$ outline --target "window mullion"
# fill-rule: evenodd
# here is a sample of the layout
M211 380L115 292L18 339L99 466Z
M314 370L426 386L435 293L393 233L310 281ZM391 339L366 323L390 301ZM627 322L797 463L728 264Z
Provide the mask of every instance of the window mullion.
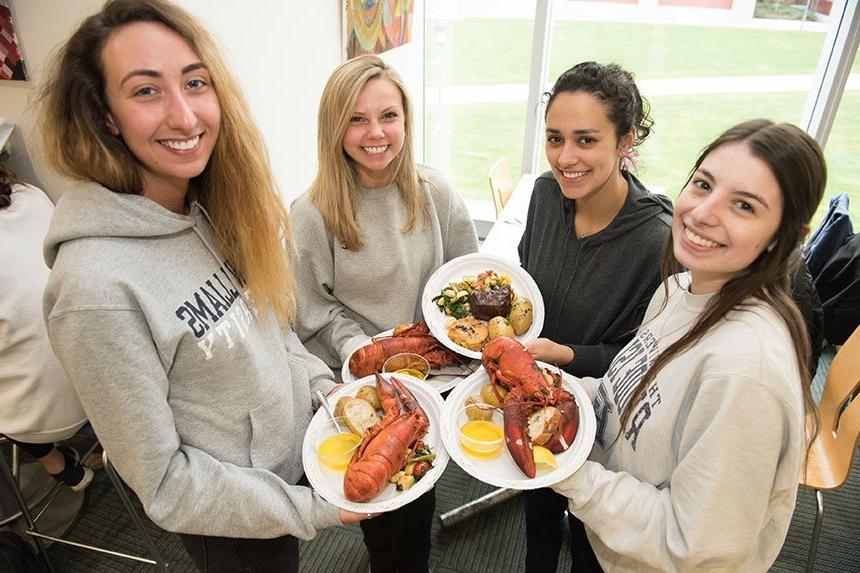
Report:
M553 0L537 0L535 14L531 63L530 64L529 89L523 149L522 173L533 173L538 169L539 134L542 127L541 106L540 98L544 90L544 81L548 74L549 58L549 52L551 44Z
M832 5L834 10L839 10L839 15L833 14L836 20L829 31L823 47L817 70L815 83L807 99L801 126L824 147L831 129L860 41L860 11L855 0Z

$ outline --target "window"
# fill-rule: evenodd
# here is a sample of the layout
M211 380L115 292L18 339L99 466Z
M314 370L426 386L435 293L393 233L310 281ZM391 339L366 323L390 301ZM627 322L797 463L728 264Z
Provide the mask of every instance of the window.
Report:
M804 0L548 0L479 2L463 0L428 0L426 16L425 162L445 172L461 194L476 201L488 201L486 173L496 158L508 156L515 182L521 174L524 135L530 130L537 130L537 145L542 146L541 110L528 114L529 69L545 63L532 60L532 36L544 28L543 22L535 22L536 8L546 9L551 26L547 72L539 89L546 90L563 70L581 61L615 62L634 73L639 87L650 103L655 125L651 136L640 149L639 176L649 188L675 197L701 148L724 129L743 120L762 117L804 125L808 95L826 84L817 74L820 55L838 43L829 29L858 27L856 3L808 2ZM852 217L860 222L859 162L860 100L860 64L855 60L826 151L830 170L828 196L844 191L853 192ZM549 168L541 148L533 172Z
M814 82L818 58L827 33L827 23L756 17L755 3L736 0L680 0L628 3L561 1L554 2L549 85L564 70L581 61L615 62L633 73L642 94L650 103L655 124L651 135L640 148L639 177L651 189L676 197L701 149L726 128L745 120L760 117L800 124L808 92ZM789 14L801 19L802 9Z
M491 2L428 0L425 6L425 163L445 173L455 188L469 203L474 216L492 218L487 172L497 159L507 155L515 181L519 177L525 124L535 0ZM482 208L477 202L486 202Z
M845 90L842 94L824 150L828 171L828 181L825 197L811 225L811 229L816 229L826 211L829 198L844 192L849 193L850 215L856 233L860 228L860 154L860 97L860 59L857 49Z

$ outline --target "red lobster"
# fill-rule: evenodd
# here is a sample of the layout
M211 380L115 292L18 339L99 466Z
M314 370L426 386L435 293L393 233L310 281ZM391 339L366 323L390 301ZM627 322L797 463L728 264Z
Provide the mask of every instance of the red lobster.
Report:
M528 434L528 416L544 406L553 406L558 409L561 415L557 430L544 446L554 453L565 451L573 442L579 426L579 413L574 396L565 390L549 383L541 370L522 344L510 337L500 337L491 341L483 350L482 363L493 384L499 384L510 391L503 399L499 396L503 408L504 426L507 447L518 467L530 478L535 478L536 472L532 444Z
M396 378L392 376L391 383L376 373L376 384L385 414L381 422L366 431L361 443L350 461L344 477L344 494L347 499L354 502L367 502L377 496L386 486L392 476L403 468L413 456L417 442L425 435L429 427L429 420L426 414L410 391Z
M373 338L371 343L356 350L349 359L349 369L353 376L360 378L380 371L385 361L393 355L401 353L414 353L423 356L434 369L464 362L458 355L445 347L431 334L427 325L424 321L419 321L393 336L377 337Z

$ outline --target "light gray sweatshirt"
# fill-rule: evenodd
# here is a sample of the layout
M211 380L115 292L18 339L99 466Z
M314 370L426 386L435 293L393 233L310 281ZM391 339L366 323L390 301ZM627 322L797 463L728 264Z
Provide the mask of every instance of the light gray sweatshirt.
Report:
M51 349L42 315L42 297L49 272L40 253L53 211L53 205L48 197L37 187L15 184L13 188L10 206L0 210L0 433L23 442L34 443L48 443L69 438L86 423L86 415L62 367Z
M430 205L430 223L409 233L401 232L409 216L395 184L375 189L360 188L356 219L365 241L364 249L357 251L345 249L329 232L321 215L306 193L294 202L290 212L299 251L296 267L297 271L299 306L298 333L311 352L320 357L331 367L339 368L352 351L372 336L402 323L409 323L422 318L421 297L425 283L437 268L451 259L477 251L477 237L472 220L462 199L452 191L439 173L423 167L418 171L423 181L422 190Z
M578 471L552 488L569 498L569 510L584 522L589 540L603 569L608 572L733 571L749 573L767 571L778 555L791 521L804 453L804 413L800 369L787 326L769 306L752 300L744 310L733 311L695 344L677 356L662 369L635 406L629 424L619 434L620 416L636 385L656 356L687 332L701 314L712 295L696 295L687 291L688 274L670 276L667 308L658 314L663 298L663 287L658 287L635 338L618 353L603 379L581 379L592 398L598 425L591 457Z
M97 435L120 474L139 497L147 514L158 525L173 532L226 537L271 538L288 534L309 540L320 528L340 524L339 510L308 488L295 485L302 475L301 443L312 414L312 390L328 391L333 385L332 374L324 364L306 351L293 331L281 328L273 315L262 321L245 297L241 283L217 253L211 228L198 203L191 202L188 216L176 214L143 197L115 193L93 184L66 192L58 203L45 245L45 258L53 270L45 292L44 311L52 346L71 379Z

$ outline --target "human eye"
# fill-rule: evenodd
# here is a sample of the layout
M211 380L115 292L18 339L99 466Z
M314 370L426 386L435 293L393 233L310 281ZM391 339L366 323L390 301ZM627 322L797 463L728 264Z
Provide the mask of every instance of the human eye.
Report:
M186 88L194 90L195 89L199 89L204 87L209 84L204 79L200 78L190 79L186 84Z
M742 200L738 200L735 204L740 210L754 214L756 211L754 207L751 203Z
M383 119L387 119L389 120L396 119L399 117L399 113L395 111L388 111L383 115Z
M692 181L693 186L699 189L707 192L711 190L711 186L709 182L703 179L697 178Z
M548 134L547 133L546 138L547 143L553 145L557 145L562 143L562 138L559 136L555 134Z
M591 145L596 142L596 139L588 136L583 136L578 139L578 142L582 145Z
M359 124L363 122L365 118L361 116L355 115L350 118L350 123L353 124Z
M134 90L133 95L136 97L149 97L155 95L156 91L154 87L150 86L143 86Z

